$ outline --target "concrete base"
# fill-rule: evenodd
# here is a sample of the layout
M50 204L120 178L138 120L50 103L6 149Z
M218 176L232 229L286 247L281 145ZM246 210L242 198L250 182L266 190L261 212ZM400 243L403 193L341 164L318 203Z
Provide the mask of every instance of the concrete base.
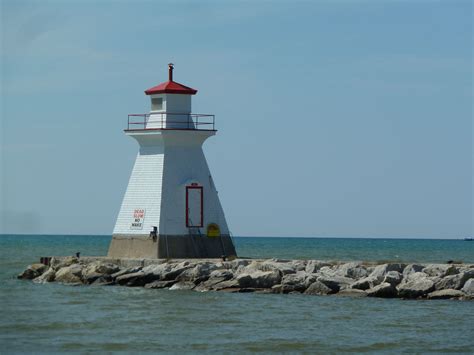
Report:
M224 236L211 238L206 236L176 235L159 235L154 239L148 236L113 235L107 256L111 258L144 258L149 259L158 258L162 259L179 258L219 258L224 255L229 256L236 256L236 251L230 236Z

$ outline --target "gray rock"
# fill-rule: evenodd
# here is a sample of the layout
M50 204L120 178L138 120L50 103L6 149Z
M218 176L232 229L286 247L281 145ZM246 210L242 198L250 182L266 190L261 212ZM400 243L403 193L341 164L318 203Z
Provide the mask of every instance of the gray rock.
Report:
M406 282L414 280L419 280L423 279L428 278L428 275L423 272L413 272L415 273L410 273L401 280L404 282Z
M126 274L130 274L135 273L143 269L141 268L143 267L132 267L134 268L129 268L123 269L111 275L114 279L121 276Z
M27 266L29 267L16 277L19 279L27 279L31 280L36 278L43 274L48 268L49 267L43 264L37 263Z
M179 263L172 262L157 264L153 264L142 268L141 271L146 274L149 279L156 280L173 280L177 278L180 274L189 269L193 269L196 265L196 264L189 261L184 261Z
M460 298L466 295L462 292L458 290L452 289L446 289L444 290L440 290L434 291L428 294L427 297L429 299L445 299Z
M132 287L144 286L144 285L152 282L156 280L158 276L152 273L144 273L143 271L139 271L134 273L126 274L116 277L115 281L120 285Z
M336 292L332 290L332 289L328 287L323 283L319 281L316 281L308 287L305 291L304 293L308 295L326 295L331 294Z
M457 274L455 275L450 275L446 276L443 278L436 281L435 282L435 289L437 290L450 289L456 289L458 290L462 288L462 274Z
M82 278L85 282L90 284L99 278L104 275L111 275L118 272L121 269L115 264L104 262L96 261L85 265L82 271Z
M115 283L111 275L103 275L98 278L94 280L91 284L91 285L95 286L99 286L114 285Z
M96 280L104 276L106 275L95 272L89 272L84 275L84 271L83 273L83 279L85 283L90 284L94 283ZM111 276L109 275L107 275L107 276Z
M461 270L461 276L462 274L461 280L461 284L464 285L469 279L473 279L474 277L474 269L470 268L472 269L465 269Z
M292 274L296 273L295 265L289 262L277 262L267 261L260 264L259 270L264 271L278 271L283 275Z
M387 272L383 280L383 283L388 283L392 285L393 286L397 286L402 280L402 275L400 272L396 271L391 271Z
M369 276L379 279L379 283L383 281L385 277L386 274L391 271L396 271L401 273L404 269L405 264L395 263L392 263L388 264L384 264L376 266Z
M231 280L223 281L215 284L209 288L212 290L218 291L226 289L230 289L239 288L239 284L237 280L233 279Z
M236 271L239 269L241 269L247 266L251 263L251 260L249 259L237 259L230 262L230 263L232 270Z
M367 276L368 274L366 267L361 264L361 262L349 262L351 263L346 263L338 266L336 269L336 274L340 275L341 276L350 278L355 279L359 279Z
M422 269L422 273L423 272L429 276L442 278L448 275L454 275L459 273L458 269L453 265L445 264L431 264Z
M301 271L305 271L307 265L307 261L305 260L292 260L292 261L288 263L290 264L292 269L293 269L297 272Z
M375 286L381 283L381 282L377 277L373 276L370 276L366 277L356 281L349 286L353 289L366 290Z
M246 266L237 270L237 273L242 274L252 274L257 271L270 272L277 272L281 274L295 273L296 272L288 262L284 261L275 261L275 259L270 260L262 261L255 260Z
M281 281L282 286L283 284L283 289L288 292L283 292L286 293L296 291L300 292L304 292L307 287L309 286L307 282L308 275L304 272L300 271L296 273L284 275ZM313 282L315 281L314 279Z
M83 269L82 265L76 263L75 265L74 263L69 266L63 267L56 271L55 276L55 281L65 283L75 284L82 283L82 278L81 280L82 273L82 269Z
M322 266L317 273L319 276L332 277L339 276L336 271L337 266Z
M233 278L234 275L232 271L230 270L215 270L211 272L210 275L209 279L221 279L228 280L232 278Z
M186 270L194 268L196 266L187 261L185 261L174 265L168 272L163 273L160 277L161 280L173 280L177 278L180 274Z
M174 284L168 289L171 290L192 290L196 286L193 282L187 281L182 281Z
M321 268L327 266L325 267L331 266L331 263L321 261L313 260L309 260L306 265L305 270L307 274L317 273Z
M117 265L110 263L101 263L96 267L95 271L102 274L107 275L111 275L119 271L120 269Z
M193 281L198 280L202 282L206 280L210 277L210 273L218 269L217 263L205 262L202 263L198 264L192 268L184 270L177 278L177 280L182 281Z
M306 274L305 285L306 288L310 286L310 285L316 281L319 276L316 274Z
M411 274L412 277L408 279L408 281L403 280L403 282L399 284L397 288L400 297L405 298L417 298L425 296L434 290L434 282L426 277L424 273L418 272Z
M325 285L335 292L337 292L344 288L348 288L353 282L353 279L340 276L321 276L317 278L317 280Z
M403 278L407 278L409 275L417 272L421 272L424 268L424 266L419 264L408 264L403 270Z
M242 274L238 275L236 279L238 281L240 288L270 288L276 284L279 284L281 281L281 277L280 272L276 271L256 271L250 274Z
M474 278L470 278L472 279L467 280L464 285L462 289L463 292L469 296L474 296Z
M32 280L34 281L32 282L39 283L53 282L55 278L55 272L53 268L49 268L49 269L39 276Z
M391 284L387 282L384 282L366 291L368 297L376 297L389 298L396 297L397 295L397 289Z
M61 258L56 257L52 257L50 261L50 267L51 267L56 271L62 268L69 266L73 264L77 264L80 260L76 257L74 256L71 256L67 257L59 257Z
M196 288L196 291L208 291L206 290L225 288L231 287L229 283L224 285L220 285L220 284L229 280L233 278L233 273L229 270L216 270L210 273L208 280L201 282L197 280L199 284ZM237 287L239 282L235 281L231 284Z

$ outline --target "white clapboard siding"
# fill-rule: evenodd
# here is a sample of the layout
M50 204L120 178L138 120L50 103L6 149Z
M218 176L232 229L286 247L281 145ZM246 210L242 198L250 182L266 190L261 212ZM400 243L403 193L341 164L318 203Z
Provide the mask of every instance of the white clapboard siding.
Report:
M153 226L159 226L161 204L162 184L163 164L164 160L163 147L158 146L154 147L143 147L137 156L136 160L123 201L120 210L114 230L114 234L148 234ZM145 214L143 228L140 230L130 228L133 221L133 214L135 209L145 209Z

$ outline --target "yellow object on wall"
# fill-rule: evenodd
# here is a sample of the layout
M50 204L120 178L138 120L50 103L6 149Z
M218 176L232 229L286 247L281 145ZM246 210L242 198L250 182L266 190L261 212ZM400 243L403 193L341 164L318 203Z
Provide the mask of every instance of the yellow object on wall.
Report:
M218 225L214 223L209 223L207 227L207 236L210 237L219 237L220 235L220 229Z

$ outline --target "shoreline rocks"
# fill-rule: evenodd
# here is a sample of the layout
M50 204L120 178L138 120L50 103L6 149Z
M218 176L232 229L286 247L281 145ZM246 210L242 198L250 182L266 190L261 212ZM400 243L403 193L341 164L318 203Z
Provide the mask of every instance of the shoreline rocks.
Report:
M474 299L474 264L422 264L347 262L307 260L257 259L238 259L227 261L216 259L188 259L174 260L152 259L114 259L102 257L52 257L49 266L41 264L32 264L17 277L21 279L32 280L37 283L56 282L74 285L116 285L130 287L144 287L150 289L191 290L202 292L210 291L278 293L283 294L295 293L309 295L338 295L342 296L417 299L457 299L470 300Z

